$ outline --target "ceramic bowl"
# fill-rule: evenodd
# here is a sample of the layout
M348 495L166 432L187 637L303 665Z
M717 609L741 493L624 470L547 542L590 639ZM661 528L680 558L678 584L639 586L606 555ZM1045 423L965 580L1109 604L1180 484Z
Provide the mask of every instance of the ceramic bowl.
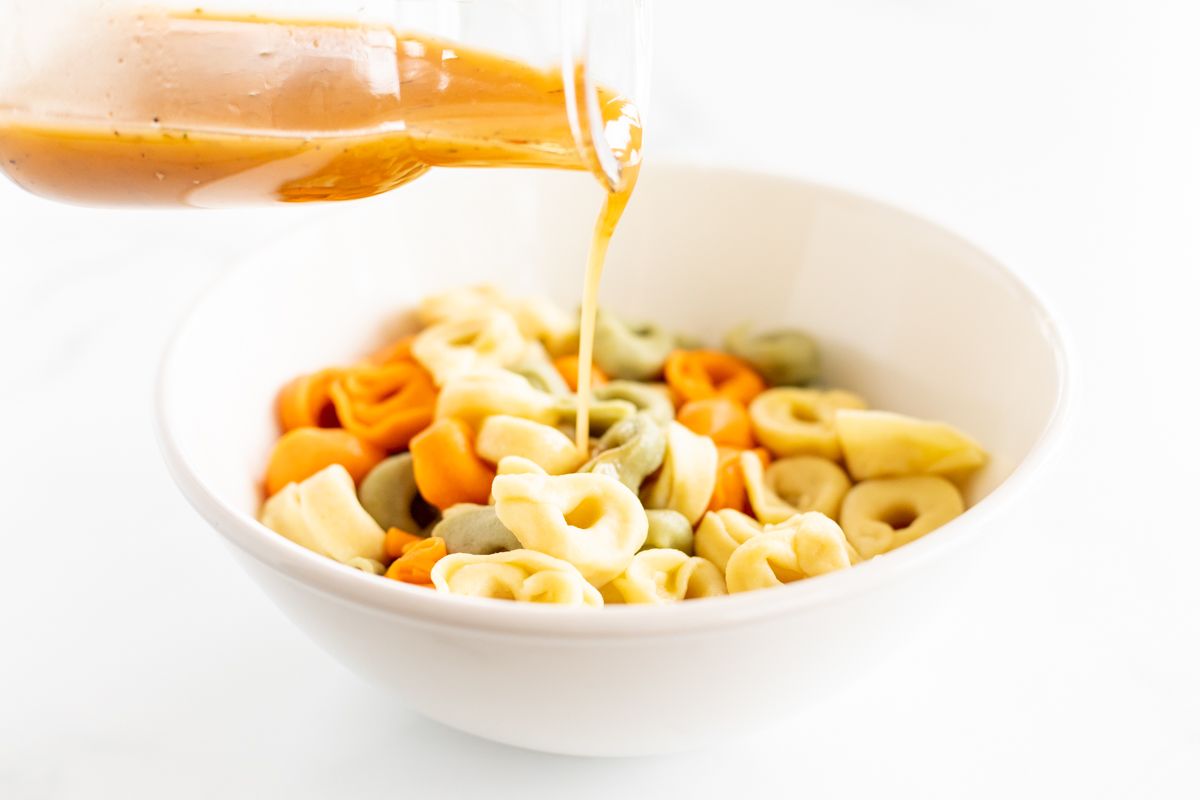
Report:
M260 478L277 431L272 406L278 388L297 373L356 359L413 326L408 311L424 294L483 281L551 296L572 309L578 304L588 237L601 200L599 188L581 174L445 171L383 198L351 204L248 257L203 298L186 319L164 358L158 394L158 423L167 465L187 498L229 545L237 560L286 615L332 656L421 713L452 727L511 745L568 754L625 755L684 750L801 712L806 705L849 685L969 587L964 579L982 542L1001 533L1003 508L1017 499L1044 458L1065 410L1066 361L1057 328L1039 300L1005 267L940 227L877 202L801 181L741 172L679 167L648 167L614 244L602 291L602 304L628 317L653 319L709 340L738 323L802 326L821 340L827 383L859 391L876 407L952 422L982 441L994 458L968 489L969 511L923 539L851 569L770 590L662 607L570 609L448 596L356 571L302 548L259 524Z

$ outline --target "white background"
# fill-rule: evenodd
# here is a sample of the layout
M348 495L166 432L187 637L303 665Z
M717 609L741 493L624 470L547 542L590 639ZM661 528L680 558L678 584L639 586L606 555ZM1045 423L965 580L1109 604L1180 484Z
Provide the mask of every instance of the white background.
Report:
M216 538L178 496L159 461L150 425L150 386L163 341L191 299L239 253L327 211L319 208L200 213L107 212L57 207L0 182L0 543L0 798L98 798L406 796L447 797L839 796L856 797L1200 797L1200 430L1197 387L1200 303L1200 18L1194 3L1126 0L815 0L713 4L657 1L653 157L684 157L817 178L901 204L959 231L1012 266L1042 293L1065 321L1079 357L1073 425L1057 460L994 535L1004 538L970 595L955 599L947 619L880 668L876 678L773 730L710 751L668 758L608 761L551 757L498 746L444 729L382 699L301 637L235 567Z

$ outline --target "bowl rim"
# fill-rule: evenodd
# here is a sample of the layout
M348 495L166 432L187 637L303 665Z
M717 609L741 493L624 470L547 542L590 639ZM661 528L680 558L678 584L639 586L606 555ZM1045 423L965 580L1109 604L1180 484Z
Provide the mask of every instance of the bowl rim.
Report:
M654 174L711 174L804 187L845 202L872 206L929 229L973 254L971 268L985 270L1024 299L1035 314L1052 349L1057 377L1056 396L1049 417L1031 448L1006 479L956 519L916 541L854 567L772 589L691 601L666 607L649 605L616 605L599 609L582 609L449 595L364 573L316 553L268 529L255 518L221 500L189 464L174 433L172 387L177 351L199 312L234 273L271 265L258 257L272 246L270 241L236 259L193 302L170 337L160 359L154 399L155 428L160 449L169 473L188 502L231 544L271 570L314 591L422 627L470 629L474 633L571 640L616 639L697 634L789 613L807 612L848 597L866 594L879 584L895 580L978 537L987 522L1025 488L1046 463L1062 439L1072 395L1072 345L1043 297L1003 264L961 236L924 217L895 205L822 183L786 175L739 168L661 161L650 168Z

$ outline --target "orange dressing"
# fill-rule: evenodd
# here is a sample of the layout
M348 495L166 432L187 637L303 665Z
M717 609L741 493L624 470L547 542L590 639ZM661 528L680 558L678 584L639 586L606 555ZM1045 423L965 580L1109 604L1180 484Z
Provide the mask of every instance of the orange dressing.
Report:
M113 19L89 41L83 69L74 63L61 68L74 79L65 80L52 69L25 89L35 113L0 107L0 168L28 191L54 200L99 205L223 207L269 202L299 202L363 198L398 188L434 167L532 167L598 171L593 158L578 147L569 122L561 70L542 69L439 39L398 32L384 26L209 16L202 14L147 14ZM587 266L581 316L578 445L585 450L596 295L609 240L632 192L640 162L641 128L636 107L622 97L600 93L606 140L623 166L621 187L608 195L595 228Z

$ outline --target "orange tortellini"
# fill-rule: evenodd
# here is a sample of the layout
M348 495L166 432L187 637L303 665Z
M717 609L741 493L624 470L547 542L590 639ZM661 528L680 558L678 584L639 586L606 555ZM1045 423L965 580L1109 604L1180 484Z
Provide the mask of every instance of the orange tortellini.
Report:
M952 426L873 409L856 393L819 384L817 341L795 328L760 328L761 319L728 334L724 350L703 348L664 325L626 323L605 310L598 318L594 377L584 444L575 440L579 325L573 315L544 298L518 296L494 287L478 286L445 291L421 301L416 316L421 326L357 362L316 369L283 387L274 408L282 430L265 471L266 498L259 519L267 527L315 552L413 591L584 608L613 604L661 606L788 584L842 570L923 537L964 512L970 476L988 463L983 447Z

